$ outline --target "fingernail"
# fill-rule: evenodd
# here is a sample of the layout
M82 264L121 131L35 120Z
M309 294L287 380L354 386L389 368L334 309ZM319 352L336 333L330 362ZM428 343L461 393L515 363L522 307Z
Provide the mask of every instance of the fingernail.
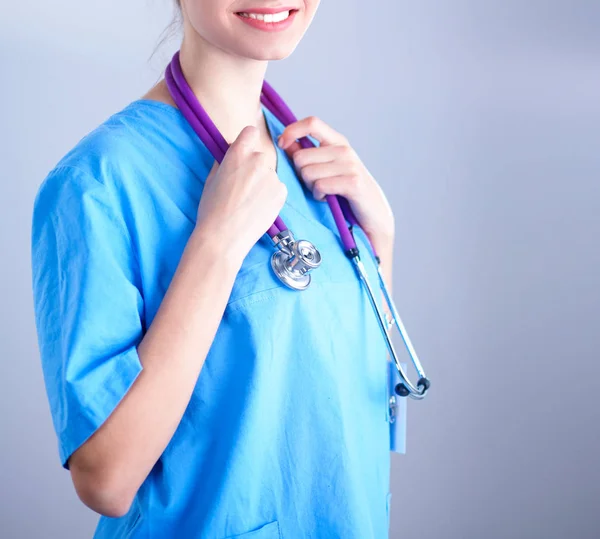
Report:
M278 146L281 148L283 148L283 139L281 134L278 138Z

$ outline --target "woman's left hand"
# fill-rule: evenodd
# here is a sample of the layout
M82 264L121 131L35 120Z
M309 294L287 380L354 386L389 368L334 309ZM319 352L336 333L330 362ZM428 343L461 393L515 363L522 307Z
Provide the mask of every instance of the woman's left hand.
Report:
M369 172L350 145L347 139L316 116L310 116L287 126L278 140L279 146L284 149L293 161L297 172L318 201L324 201L326 195L340 195L347 199L362 228L377 250L387 249L394 242L395 220L391 207L380 186ZM320 147L302 148L296 140L308 135L319 141Z

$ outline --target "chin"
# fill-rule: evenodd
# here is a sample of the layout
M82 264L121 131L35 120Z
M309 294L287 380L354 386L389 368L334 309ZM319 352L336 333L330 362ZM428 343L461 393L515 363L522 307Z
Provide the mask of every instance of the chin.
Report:
M253 58L253 59L264 61L271 61L282 60L290 56L293 51L293 49L290 50L280 51L268 54L263 53Z
M244 57L259 61L268 61L281 60L286 58L292 54L296 47L296 44L292 45L286 44L285 45L281 44L281 45L266 48L264 47L249 47L239 51L238 54Z

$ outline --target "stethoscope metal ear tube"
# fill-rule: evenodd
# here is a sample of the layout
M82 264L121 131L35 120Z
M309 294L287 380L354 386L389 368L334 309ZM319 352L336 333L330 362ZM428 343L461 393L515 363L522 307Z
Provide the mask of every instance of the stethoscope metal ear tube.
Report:
M346 255L353 261L358 274L366 289L372 306L375 312L388 349L402 380L396 387L396 393L404 397L409 396L414 399L422 399L430 386L415 352L386 287L379 265L379 260L372 244L370 245L374 258L377 262L380 284L386 300L416 369L420 376L416 387L411 384L404 372L393 347L383 314L377 304L364 267L360 261L358 248L352 233L352 226L361 226L346 198L336 195L327 195L326 200L339 233L341 242ZM313 244L305 240L296 241L279 215L267 232L277 249L271 258L271 266L277 277L287 286L295 290L305 290L311 282L310 272L321 264L321 255ZM229 145L201 105L186 80L180 64L179 51L177 51L165 72L165 79L171 96L185 118L216 160L220 163L228 149ZM261 96L261 102L286 126L298 120L284 101L267 82L263 81ZM316 147L314 143L306 136L298 140L302 148Z
M395 307L393 300L390 296L379 266L378 271L380 282L380 286L384 294L385 299L389 306L395 323L399 329L412 361L420 377L416 387L410 382L401 365L390 337L384 315L377 303L364 266L358 254L351 254L350 256L356 270L361 280L365 286L370 302L375 313L383 336L389 352L394 362L402 381L396 387L396 393L404 397L408 396L416 400L420 400L424 398L430 386L430 382L426 377L415 351Z

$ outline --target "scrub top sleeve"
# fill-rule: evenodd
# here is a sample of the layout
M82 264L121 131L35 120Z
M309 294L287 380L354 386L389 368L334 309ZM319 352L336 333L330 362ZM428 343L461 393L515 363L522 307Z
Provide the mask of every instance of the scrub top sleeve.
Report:
M140 289L136 258L124 219L118 208L117 197L110 186L75 168L59 166L50 173L40 187L34 201L31 240L32 274L35 320L42 368L54 426L58 438L59 454L62 466L68 470L68 459L103 423L125 395L142 369L136 347L143 337L143 299Z

